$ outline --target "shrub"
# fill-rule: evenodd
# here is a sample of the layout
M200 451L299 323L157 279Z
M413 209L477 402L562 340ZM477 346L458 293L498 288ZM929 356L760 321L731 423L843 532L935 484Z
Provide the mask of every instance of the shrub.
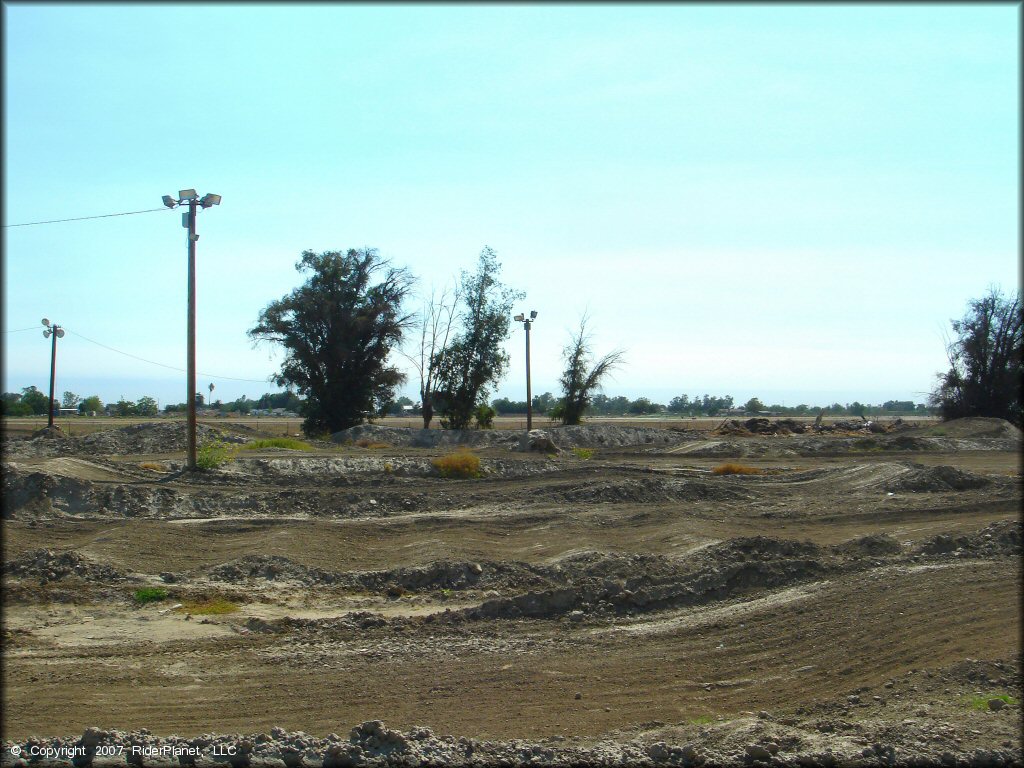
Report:
M146 604L152 602L157 602L167 599L168 593L166 589L157 587L150 587L148 588L141 588L135 591L134 596L135 601L141 604Z
M196 615L216 615L232 613L239 610L239 606L235 603L224 598L215 597L194 601L186 601L178 611Z
M204 470L215 469L231 461L234 457L235 451L220 440L216 440L205 443L198 448L197 452L196 463L197 467Z
M754 474L761 474L761 470L756 468L734 463L726 463L716 467L712 470L714 474L718 475L737 474L753 475Z
M271 438L254 440L241 446L243 450L259 450L269 448L278 448L292 450L313 451L313 446L306 442L292 438L280 437L282 438Z
M496 415L495 409L485 404L481 404L475 409L474 418L479 429L492 429L494 419Z
M587 448L578 447L574 447L572 451L576 457L582 460L588 460L592 457L594 453L593 449Z
M391 446L387 443L372 441L367 438L362 438L354 443L358 447L369 449L377 449L388 448Z
M443 478L475 478L480 476L480 460L476 455L467 451L460 451L432 460L433 465Z

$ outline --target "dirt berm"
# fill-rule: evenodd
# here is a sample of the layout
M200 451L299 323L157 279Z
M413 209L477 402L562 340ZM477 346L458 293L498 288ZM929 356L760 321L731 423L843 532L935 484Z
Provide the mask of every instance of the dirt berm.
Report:
M398 447L433 448L440 447L496 447L517 448L523 432L516 430L459 430L417 429L368 425L360 425L333 434L331 439L338 444L357 443L362 440ZM603 424L582 426L559 426L543 428L557 447L564 449L575 447L667 447L676 446L699 438L696 433L669 428L635 428Z

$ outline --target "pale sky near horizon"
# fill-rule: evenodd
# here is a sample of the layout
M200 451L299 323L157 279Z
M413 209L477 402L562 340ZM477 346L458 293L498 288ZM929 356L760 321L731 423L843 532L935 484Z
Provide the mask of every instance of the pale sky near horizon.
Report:
M57 388L113 401L151 395L163 404L185 400L186 241L178 210L32 226L21 223L160 208L160 197L190 187L223 195L223 203L198 214L198 387L225 401L278 389L267 381L281 355L245 336L263 307L301 283L294 266L301 253L371 246L418 277L421 292L453 280L487 244L499 254L504 282L528 294L516 311L539 311L531 338L533 392L557 391L561 349L586 311L596 353L625 348L626 362L604 389L611 396L730 395L788 404L923 399L944 365L949 322L992 286L1015 292L1020 281L1019 5L634 5L56 4L4 2L4 391L48 387L50 349L39 320L45 316L70 331L59 343ZM525 399L522 328L512 325L510 371L491 396ZM416 397L412 371L404 393ZM142 362L106 347L183 371Z

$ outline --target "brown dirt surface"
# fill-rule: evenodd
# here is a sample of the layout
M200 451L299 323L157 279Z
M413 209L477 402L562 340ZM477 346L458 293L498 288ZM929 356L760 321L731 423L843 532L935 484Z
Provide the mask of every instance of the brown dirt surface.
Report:
M4 444L3 765L35 765L112 755L111 764L274 765L740 765L1021 764L1021 486L1019 434L951 422L954 432L925 435L926 427L858 437L839 434L679 435L639 442L614 426L552 435L564 452L554 457L510 451L518 441L478 442L482 478L444 480L430 464L460 439L417 448L414 435L362 430L366 443L317 443L315 451L240 450L219 470L185 472L183 425L139 425L79 437L22 439ZM737 455L761 473L717 476L712 469ZM158 755L160 749L192 750L193 761ZM225 436L238 446L257 435L236 431ZM581 443L594 450L589 460L566 450ZM129 750L151 749L142 764Z

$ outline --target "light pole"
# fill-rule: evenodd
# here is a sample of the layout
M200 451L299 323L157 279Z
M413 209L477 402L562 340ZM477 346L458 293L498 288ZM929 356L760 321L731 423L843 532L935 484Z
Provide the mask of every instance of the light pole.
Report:
M169 208L187 204L188 212L182 214L182 225L188 229L188 294L187 347L187 401L188 450L187 467L190 471L196 468L197 449L196 444L196 384L195 351L195 244L199 237L196 233L196 221L197 205L205 209L213 205L220 205L221 195L209 193L200 199L195 189L179 190L178 200L164 194L161 201Z
M65 331L59 326L55 324L51 324L47 318L42 318L42 324L48 329L43 332L44 338L52 338L51 357L51 365L49 395L48 416L48 428L54 427L54 415L55 375L56 345L57 339L61 338L65 335Z
M526 355L526 380L527 402L527 431L532 430L532 401L531 388L530 365L530 333L531 327L538 313L535 311L531 311L528 319L523 313L514 316L514 320L518 322L523 322L523 326L525 331Z

